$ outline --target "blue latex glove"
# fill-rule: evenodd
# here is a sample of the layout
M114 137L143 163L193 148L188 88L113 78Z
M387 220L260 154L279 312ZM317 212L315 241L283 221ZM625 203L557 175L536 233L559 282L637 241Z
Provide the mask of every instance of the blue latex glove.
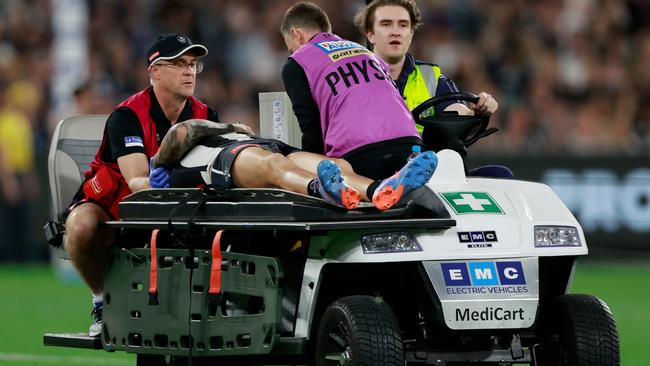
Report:
M152 156L150 159L150 184L152 188L169 188L171 187L170 183L170 179L169 172L166 168L162 167L154 168L154 159Z

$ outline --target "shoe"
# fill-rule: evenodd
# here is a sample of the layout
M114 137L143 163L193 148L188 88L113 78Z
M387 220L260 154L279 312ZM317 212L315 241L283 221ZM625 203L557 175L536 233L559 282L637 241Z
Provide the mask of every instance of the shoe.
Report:
M341 175L341 171L338 165L333 160L323 160L318 164L317 173L319 182L318 191L321 197L332 204L349 209L353 209L358 206L360 199L360 195L358 191L352 187L348 186Z
M95 304L92 310L91 315L93 319L93 323L90 325L89 332L89 336L96 337L100 335L102 330L103 322L103 303L98 303L100 304Z
M411 160L394 175L382 181L373 194L372 200L375 207L382 211L390 208L399 202L404 197L414 190L427 183L432 176L437 166L437 157L433 151L425 151Z

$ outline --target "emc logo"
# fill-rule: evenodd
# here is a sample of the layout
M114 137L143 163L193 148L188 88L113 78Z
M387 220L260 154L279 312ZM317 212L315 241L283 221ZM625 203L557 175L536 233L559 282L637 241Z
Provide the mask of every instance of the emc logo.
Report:
M467 263L463 262L442 263L441 266L446 286L477 286L522 285L526 284L525 278L521 262L517 261L502 262L486 261L480 262L471 262Z
M495 231L474 231L470 232L457 232L460 243L465 243L470 248L475 248L492 247L492 243L498 241L497 236Z
M497 236L495 231L476 231L474 232L458 232L458 236L461 243L482 242L497 242Z

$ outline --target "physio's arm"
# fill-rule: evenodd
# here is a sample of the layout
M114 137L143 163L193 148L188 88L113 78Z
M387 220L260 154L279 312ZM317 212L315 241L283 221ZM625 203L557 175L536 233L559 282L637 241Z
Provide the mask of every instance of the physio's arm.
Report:
M297 119L302 133L302 150L320 154L324 154L324 144L319 109L311 93L308 80L304 71L300 65L294 60L290 58L282 69L282 77L285 88L292 104L292 108Z
M218 135L233 132L243 133L249 135L253 135L253 131L247 126L241 123L226 124L199 119L192 119L174 125L168 132L161 143L159 150L154 159L154 167L171 167L177 162L204 137Z
M117 161L119 168L131 191L134 192L144 189L150 188L149 177L149 164L146 155L142 153L132 153L119 157Z

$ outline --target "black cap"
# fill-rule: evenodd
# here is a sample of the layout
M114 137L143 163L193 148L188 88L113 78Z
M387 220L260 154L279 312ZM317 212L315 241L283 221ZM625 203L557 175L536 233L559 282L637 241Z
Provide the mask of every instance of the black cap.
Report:
M198 44L193 44L189 37L179 34L162 34L157 37L150 46L147 53L147 65L151 65L159 60L167 60L174 59L191 50L193 50L194 54L199 57L207 55L208 51L205 46Z

